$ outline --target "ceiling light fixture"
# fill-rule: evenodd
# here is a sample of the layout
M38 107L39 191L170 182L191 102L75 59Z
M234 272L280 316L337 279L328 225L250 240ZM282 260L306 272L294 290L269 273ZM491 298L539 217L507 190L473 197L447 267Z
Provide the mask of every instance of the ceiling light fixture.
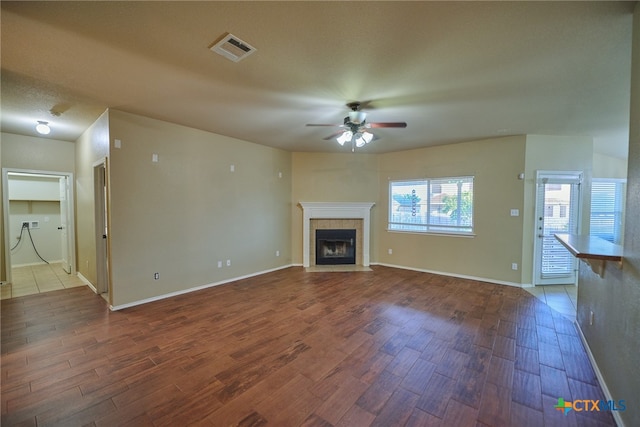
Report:
M342 146L347 142L352 140L354 134L350 131L344 131L343 133L339 135L336 139L337 142Z
M353 152L353 147L361 148L373 140L374 135L369 132L365 131L360 131L354 132L350 130L347 130L337 136L336 140L342 147L346 142L351 142Z
M44 121L38 121L38 123L35 128L36 128L36 131L40 134L45 135L49 134L51 130L48 124L48 122Z
M342 146L349 141L351 144L351 151L355 153L355 148L360 148L373 141L379 138L366 130L372 128L407 128L406 122L375 122L371 123L366 121L367 114L360 110L360 102L352 102L347 105L351 110L340 125L334 124L308 124L305 126L334 126L343 128L344 129L324 138L324 140L329 140L335 137L337 142Z

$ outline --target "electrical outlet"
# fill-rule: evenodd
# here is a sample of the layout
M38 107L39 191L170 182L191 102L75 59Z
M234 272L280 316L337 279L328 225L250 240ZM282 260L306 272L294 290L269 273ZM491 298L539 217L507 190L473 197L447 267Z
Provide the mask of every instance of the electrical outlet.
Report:
M154 280L159 280L159 273L157 272L155 273L154 274Z
M391 255L393 254L393 251L390 247L388 250L388 254Z
M223 261L218 261L217 264L218 268L222 268L223 267L222 262Z
M517 271L518 269L518 264L516 263L512 263L511 268L513 269L511 270Z
M226 266L229 266L227 267L231 266L231 260L226 260Z
M279 257L280 255L280 251L278 250L276 250L276 256Z
M30 225L30 221L22 221L22 228L28 228Z

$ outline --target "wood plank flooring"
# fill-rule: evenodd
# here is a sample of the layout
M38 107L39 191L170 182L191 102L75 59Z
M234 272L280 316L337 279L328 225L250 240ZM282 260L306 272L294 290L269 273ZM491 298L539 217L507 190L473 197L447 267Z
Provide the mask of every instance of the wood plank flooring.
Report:
M319 426L584 426L616 425L609 412L561 412L554 409L558 399L605 399L573 324L526 291L510 287L377 266L370 272L309 273L296 267L116 312L109 311L104 300L85 287L61 290L2 301L1 400L2 426Z

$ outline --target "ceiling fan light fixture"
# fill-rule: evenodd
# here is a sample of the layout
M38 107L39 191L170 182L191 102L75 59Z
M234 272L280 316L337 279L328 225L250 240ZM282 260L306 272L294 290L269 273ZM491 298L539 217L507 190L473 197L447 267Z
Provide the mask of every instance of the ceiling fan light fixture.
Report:
M359 132L354 135L355 142L356 148L360 148L372 141L374 135L368 132L364 131L363 132Z
M36 127L35 126L36 130L39 134L45 135L49 134L51 130L48 124L48 122L44 121L38 121Z
M366 118L366 113L362 111L352 111L350 112L349 113L349 118L350 122L356 124L363 124Z
M367 113L360 111L360 103L356 102L346 104L351 110L344 119L343 124L306 124L306 126L331 126L340 127L344 129L322 139L327 140L334 139L343 147L347 141L351 145L351 150L355 152L355 148L361 148L378 138L367 130L371 128L406 128L407 124L404 122L366 122Z
M353 133L350 131L346 131L344 132L336 138L336 141L342 146L347 142L351 140L353 136Z

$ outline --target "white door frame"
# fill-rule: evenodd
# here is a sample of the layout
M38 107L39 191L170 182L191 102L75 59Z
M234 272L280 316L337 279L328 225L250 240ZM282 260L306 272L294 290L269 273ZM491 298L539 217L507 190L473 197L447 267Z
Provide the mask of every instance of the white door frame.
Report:
M538 197L539 191L538 187L544 177L552 177L561 181L567 180L567 184L571 183L578 184L577 215L577 227L578 233L581 229L583 205L582 207L583 194L582 183L584 179L584 171L560 171L536 170L535 189L534 226L533 232L534 242L532 277L532 283L534 286L546 284L540 283L539 274L539 259L542 248L541 247L542 241L539 237L539 225L540 221L538 215L541 208L540 203L544 204L544 200L540 201ZM575 277L572 283L577 284L577 272L575 272ZM573 260L577 269L577 259Z
M69 236L69 231L70 224L68 224L69 218L68 211L69 207L66 201L69 199L70 189L69 177L63 176L59 178L60 201L60 215L61 213L60 226L57 228L61 231L62 255L61 259L63 262L63 268L67 274L71 274L71 262L69 249L73 244Z
M66 177L71 187L68 192L67 207L67 224L69 224L68 230L69 252L68 252L70 260L71 274L76 274L76 265L75 261L76 253L75 242L74 193L73 188L74 182L73 173L69 172L51 171L11 168L2 168L3 207L4 228L5 262L7 281L12 283L11 265L11 252L10 254L11 244L9 234L9 205L8 182L8 177L10 173L34 175L43 175L59 177Z
M109 245L109 210L108 206L109 202L108 197L108 158L103 158L93 164L94 192L95 237L96 251L96 292L99 294L108 293L109 302L111 302L111 295Z

